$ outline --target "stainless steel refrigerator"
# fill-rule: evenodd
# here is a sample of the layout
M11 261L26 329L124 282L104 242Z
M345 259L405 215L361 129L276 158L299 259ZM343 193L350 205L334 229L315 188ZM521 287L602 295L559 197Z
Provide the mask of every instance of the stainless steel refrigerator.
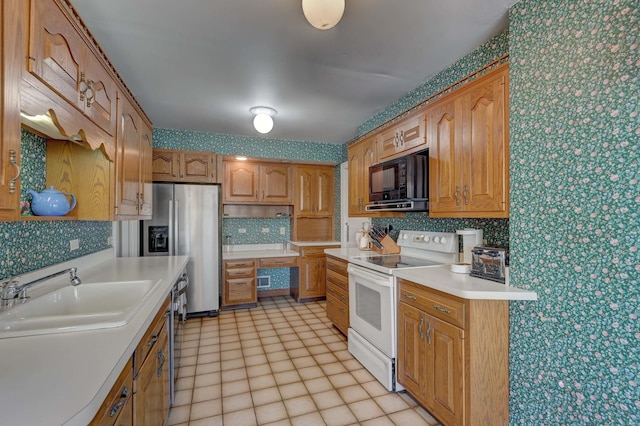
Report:
M187 312L189 316L210 315L217 315L219 308L219 293L221 272L221 218L220 185L205 185L162 183L154 183L153 188L153 219L144 221L141 232L141 248L143 256L187 255L189 259L187 270L189 277L189 286L187 290Z

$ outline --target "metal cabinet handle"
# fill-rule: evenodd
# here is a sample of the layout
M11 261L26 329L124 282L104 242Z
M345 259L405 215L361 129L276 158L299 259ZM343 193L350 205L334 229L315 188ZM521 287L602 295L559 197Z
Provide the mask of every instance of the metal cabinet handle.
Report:
M159 335L157 333L153 335L152 338L148 340L147 346L151 346L157 342Z
M157 376L160 377L162 376L162 372L166 359L163 353L162 349L158 349L157 357L161 362L157 369Z
M15 177L10 179L9 182L8 189L9 187L9 193L15 193L16 189L16 182L20 175L21 171L20 167L17 163L17 154L15 150L11 149L10 151L9 149L9 164L15 167L17 171Z
M420 318L419 328L419 332L420 340L424 340L423 325L424 327L424 318L422 315Z
M451 311L449 309L445 308L442 307L436 304L434 304L433 307L437 310L444 313L449 314L451 314Z
M89 109L95 100L95 95L94 82L88 79L87 84L87 90L85 91L86 99L86 105Z
M339 311L346 314L346 310L343 308L339 308Z
M129 392L129 388L127 387L125 387L122 392L121 394L121 398L125 398L127 397Z
M116 404L115 404L110 412L110 417L114 417L126 402L127 401L121 401Z
M411 300L416 300L417 298L416 296L407 294L408 293L403 293L403 297L404 297Z
M460 203L459 194L458 196L459 190L459 186L456 186L455 195L455 199L456 205L459 205Z
M431 323L429 320L428 326L426 331L427 339L428 344L431 345L431 335L430 337L431 329Z
M87 82L86 77L84 72L81 72L81 77L79 82L78 89L80 97L80 101L85 101L86 93L89 88L89 86Z
M465 185L464 188L463 193L463 197L465 205L468 205L469 203L468 193L469 191L468 185Z
M402 129L400 132L399 140L400 144L400 145L404 145L404 133Z

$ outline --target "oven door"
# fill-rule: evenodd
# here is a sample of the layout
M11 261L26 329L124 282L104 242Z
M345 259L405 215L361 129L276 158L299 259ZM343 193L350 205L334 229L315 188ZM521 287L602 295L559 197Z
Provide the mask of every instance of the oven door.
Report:
M396 349L395 304L394 277L349 264L348 270L349 278L349 313L350 327L383 353L390 358L396 358Z

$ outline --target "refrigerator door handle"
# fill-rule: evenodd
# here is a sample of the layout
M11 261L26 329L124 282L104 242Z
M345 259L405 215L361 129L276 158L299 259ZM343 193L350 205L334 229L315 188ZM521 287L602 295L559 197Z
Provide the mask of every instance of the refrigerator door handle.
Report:
M175 240L173 240L176 227L174 221L174 204L172 200L169 200L169 229L168 233L169 241L169 255L172 256L174 255Z
M179 200L173 201L174 205L174 216L175 216L173 224L174 226L174 240L175 244L174 248L175 252L175 255L180 255L179 235L180 225L180 217L179 213L180 209L180 205Z

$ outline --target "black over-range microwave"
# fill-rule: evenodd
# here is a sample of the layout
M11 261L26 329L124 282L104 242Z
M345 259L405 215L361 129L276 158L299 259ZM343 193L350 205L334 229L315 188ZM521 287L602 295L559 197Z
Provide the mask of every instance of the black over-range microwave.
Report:
M369 198L373 203L365 207L367 211L428 211L428 175L428 152L413 154L371 166L369 170Z

